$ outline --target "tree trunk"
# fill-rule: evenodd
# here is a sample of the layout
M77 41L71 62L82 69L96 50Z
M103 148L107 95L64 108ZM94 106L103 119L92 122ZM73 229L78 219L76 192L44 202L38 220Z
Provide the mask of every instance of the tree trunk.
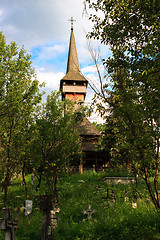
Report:
M154 185L156 193L157 201L157 203L160 209L160 202L158 188L158 175L159 161L159 138L157 141L157 153L155 157L156 165L156 169L154 181Z
M152 200L157 210L158 209L159 209L160 206L158 204L152 189L149 179L147 168L144 169L145 175L145 179L148 189L149 192Z
M82 158L80 159L79 172L81 174L83 174L83 163Z
M41 229L41 240L53 240L54 238L54 230L51 226L50 211L49 209L45 210L43 212L43 219Z
M2 192L3 190L4 192L4 206L6 209L7 199L8 188L10 181L10 177L11 179L10 174L10 169L8 166L7 171L3 184Z
M49 218L49 211L47 210L45 211L44 209L43 214L43 219L41 229L41 240L48 240L48 232Z
M6 208L7 199L8 185L8 177L7 175L4 181L4 189L3 187L4 191L4 207Z
M36 192L39 190L42 178L42 173L40 173L40 178L37 177L38 181L38 183L36 187Z
M57 184L57 176L55 176L57 175L53 176L52 181L52 189L51 189L53 196L54 197L56 201L58 201L58 197Z
M27 200L29 200L28 189L27 188L27 184L25 178L25 163L23 163L22 174L23 182L25 190L25 192Z

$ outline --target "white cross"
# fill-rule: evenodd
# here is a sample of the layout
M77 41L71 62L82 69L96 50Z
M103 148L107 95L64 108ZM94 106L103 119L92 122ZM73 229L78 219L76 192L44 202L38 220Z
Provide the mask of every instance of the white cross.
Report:
M71 31L73 31L73 23L77 20L72 19L74 18L72 16L71 19L67 20L71 22Z

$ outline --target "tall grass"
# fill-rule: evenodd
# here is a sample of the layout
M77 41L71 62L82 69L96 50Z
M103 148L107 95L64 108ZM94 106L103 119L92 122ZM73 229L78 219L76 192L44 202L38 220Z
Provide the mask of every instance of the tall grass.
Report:
M160 239L157 236L159 235L160 225L159 213L156 212L152 203L150 200L145 184L141 183L135 192L135 185L111 185L107 186L100 180L103 176L103 174L98 174L94 177L90 171L82 176L76 175L66 178L62 185L59 186L61 203L61 209L59 226L56 231L55 238L57 240L82 239L88 240L95 239L107 240L105 239L146 239ZM87 221L82 213L85 208L91 203L92 208L96 210L92 220ZM107 188L115 191L116 201L113 203L110 199L109 203L106 198L107 194ZM133 201L137 203L137 208L133 210L132 205ZM128 198L129 198L127 202L123 201L127 193Z
M67 174L61 177L58 182L59 200L61 212L58 215L59 220L58 227L55 231L55 240L117 240L136 240L153 240L160 239L160 219L159 212L156 211L150 199L148 192L144 183L138 184L137 190L134 184L128 185L107 185L101 180L107 173L100 173L93 175L92 171L83 173L83 175L75 174ZM8 206L12 206L15 211L17 207L21 207L21 210L19 218L19 228L16 234L16 240L40 240L40 236L42 217L42 212L40 212L37 194L43 193L45 189L45 184L44 182L40 192L36 193L30 182L30 176L27 180L29 186L30 198L34 202L33 207L33 212L29 217L24 215L24 200L25 202L24 188L20 180L15 180L9 190L10 195L12 192L12 197L8 199ZM83 213L87 208L90 204L95 211L91 220L87 220L86 216ZM115 191L116 202L107 201L107 188ZM133 201L137 203L137 208L133 209L132 205ZM4 240L3 232L0 232L0 239ZM2 208L2 193L0 196L0 204ZM128 201L124 201L127 195Z

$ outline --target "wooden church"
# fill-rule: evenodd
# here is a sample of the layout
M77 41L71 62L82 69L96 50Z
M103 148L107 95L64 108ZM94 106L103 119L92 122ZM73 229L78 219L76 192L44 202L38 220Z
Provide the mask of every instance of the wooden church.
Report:
M66 75L61 79L60 84L60 88L62 95L62 99L68 99L74 101L76 108L76 104L80 102L84 104L86 94L87 90L88 80L84 77L80 71L77 52L75 39L73 29L73 20L71 19L72 20L70 40L68 57L67 70ZM83 160L80 165L81 171L82 171L83 166L84 168L99 167L101 164L97 157L97 149L98 139L99 139L101 135L100 133L90 121L85 117L84 118L77 128L82 139Z

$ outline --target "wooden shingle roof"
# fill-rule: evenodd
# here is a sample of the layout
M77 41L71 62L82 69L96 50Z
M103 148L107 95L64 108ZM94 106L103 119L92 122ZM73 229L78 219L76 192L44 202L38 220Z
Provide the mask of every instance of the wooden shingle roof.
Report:
M79 64L76 45L74 34L72 30L70 38L69 50L68 57L67 68L66 75L61 79L60 88L60 90L62 86L62 82L66 80L69 81L80 81L88 83L88 81L83 75L80 71L79 68Z
M79 71L79 64L77 52L76 46L75 39L73 31L71 33L70 39L69 52L68 56L67 69L67 73L71 71L71 72L74 71L76 72Z
M78 81L83 81L88 82L88 81L83 75L80 71L70 71L60 80L63 81L61 80L66 80L69 81L67 80Z
M78 130L80 134L80 136L87 136L100 137L101 135L101 134L91 122L90 122L85 116L83 120L78 126Z

